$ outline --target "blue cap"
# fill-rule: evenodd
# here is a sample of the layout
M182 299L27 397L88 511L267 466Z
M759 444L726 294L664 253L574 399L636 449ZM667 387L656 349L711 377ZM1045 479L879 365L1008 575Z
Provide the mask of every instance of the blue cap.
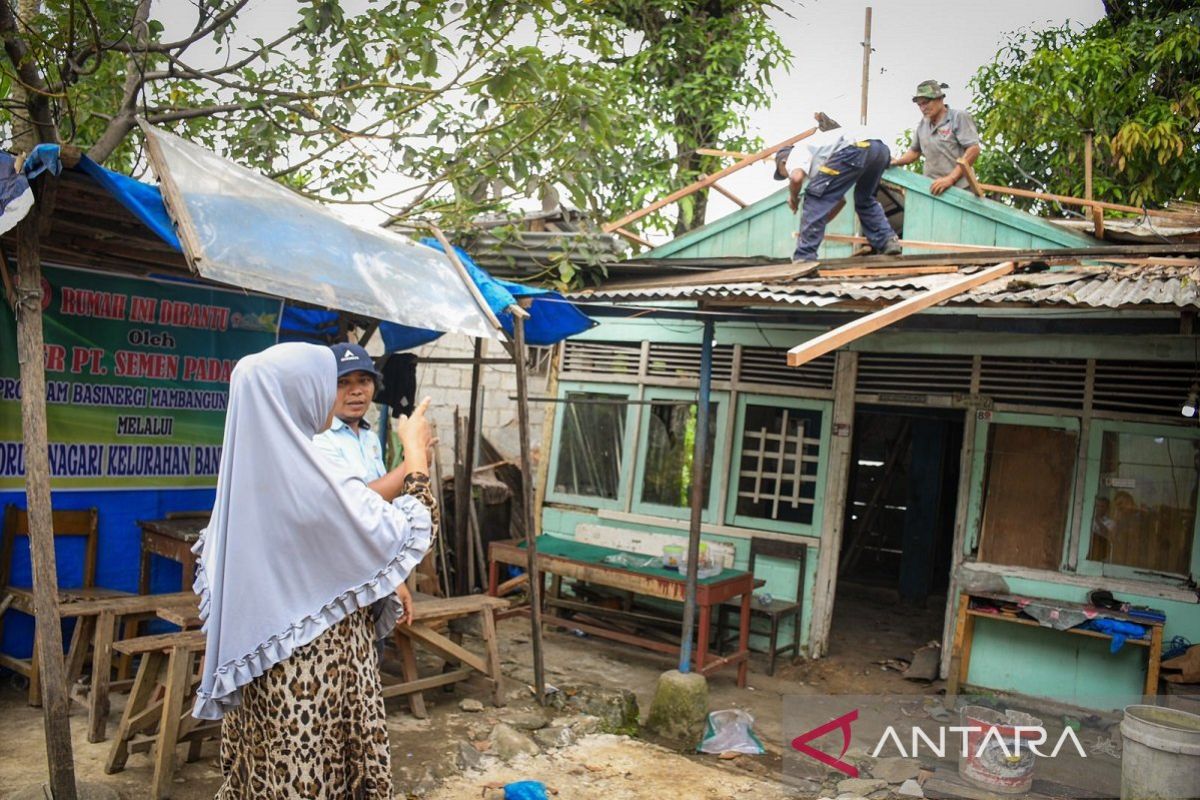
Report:
M382 383L382 375L378 370L373 360L364 348L358 344L348 343L339 343L331 346L337 363L337 374L339 378L350 373L362 371L372 374L377 383Z

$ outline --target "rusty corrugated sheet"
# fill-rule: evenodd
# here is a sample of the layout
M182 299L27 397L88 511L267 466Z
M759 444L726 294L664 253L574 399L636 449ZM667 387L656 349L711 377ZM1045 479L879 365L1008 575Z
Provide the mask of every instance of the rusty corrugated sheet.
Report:
M1143 305L1185 307L1200 307L1200 270L1193 267L1147 267L1119 268L1076 267L1014 275L977 288L947 301L957 305L994 303L1119 309ZM697 299L744 299L748 304L769 303L821 306L857 301L897 301L946 284L956 278L958 274L948 273L913 277L863 280L808 278L780 284L750 283L726 286L717 285L657 288L606 292L601 287L577 299L628 302Z

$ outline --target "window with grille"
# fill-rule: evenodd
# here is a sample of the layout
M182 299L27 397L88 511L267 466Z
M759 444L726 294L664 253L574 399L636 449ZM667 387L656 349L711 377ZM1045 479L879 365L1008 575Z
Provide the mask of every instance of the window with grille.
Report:
M813 522L819 466L822 412L815 410L747 402L744 409L736 483L737 490L736 515L751 518L809 525Z

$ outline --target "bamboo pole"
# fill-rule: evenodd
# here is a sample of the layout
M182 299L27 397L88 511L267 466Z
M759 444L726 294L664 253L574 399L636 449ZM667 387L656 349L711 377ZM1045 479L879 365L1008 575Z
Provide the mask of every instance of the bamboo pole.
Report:
M1093 154L1094 134L1092 130L1088 130L1084 132L1085 139L1084 158L1085 180L1085 199L1089 201L1093 200ZM1103 209L1092 206L1091 211L1094 228L1093 233L1099 239L1104 239L1104 224Z
M57 800L76 800L76 789L69 721L69 703L58 607L58 589L51 503L42 306L42 277L40 261L40 220L53 210L40 202L48 182L56 179L48 175L39 180L38 205L18 225L17 279L15 313L17 325L17 346L21 383L21 405L25 466L26 499L29 519L29 542L33 576L33 591L37 631L36 642L39 673L30 679L41 681L50 793Z
M750 156L746 157L714 174L705 177L652 203L639 211L633 212L618 220L605 224L601 229L607 233L611 233L680 199L710 186L715 182L752 164L771 157L779 150L795 143L816 133L818 129L814 127Z

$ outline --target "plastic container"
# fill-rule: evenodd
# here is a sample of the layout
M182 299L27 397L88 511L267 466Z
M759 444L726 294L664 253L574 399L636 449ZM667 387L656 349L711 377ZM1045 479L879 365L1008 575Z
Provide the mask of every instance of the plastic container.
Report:
M1146 705L1131 705L1126 707L1120 728L1123 740L1121 764L1122 779L1121 800L1141 800L1145 798L1200 798L1200 716L1175 709Z
M700 542L700 551L697 572L698 579L704 579L718 575L722 571L722 567L711 560L708 551L707 543ZM678 570L680 574L686 576L687 572L687 551L681 553L678 563Z
M1017 747L1017 727L1041 727L1042 721L1028 714L1010 709L1003 713L983 706L968 705L961 709L962 726L976 729L968 732L965 752L959 754L959 774L970 783L997 793L1012 794L1026 794L1031 789L1036 756L1028 747L1030 737L1028 733L1021 740L1021 747ZM996 733L1003 741L1003 745L996 740Z
M664 545L662 553L662 566L666 569L677 569L681 560L684 558L684 548L680 545Z

